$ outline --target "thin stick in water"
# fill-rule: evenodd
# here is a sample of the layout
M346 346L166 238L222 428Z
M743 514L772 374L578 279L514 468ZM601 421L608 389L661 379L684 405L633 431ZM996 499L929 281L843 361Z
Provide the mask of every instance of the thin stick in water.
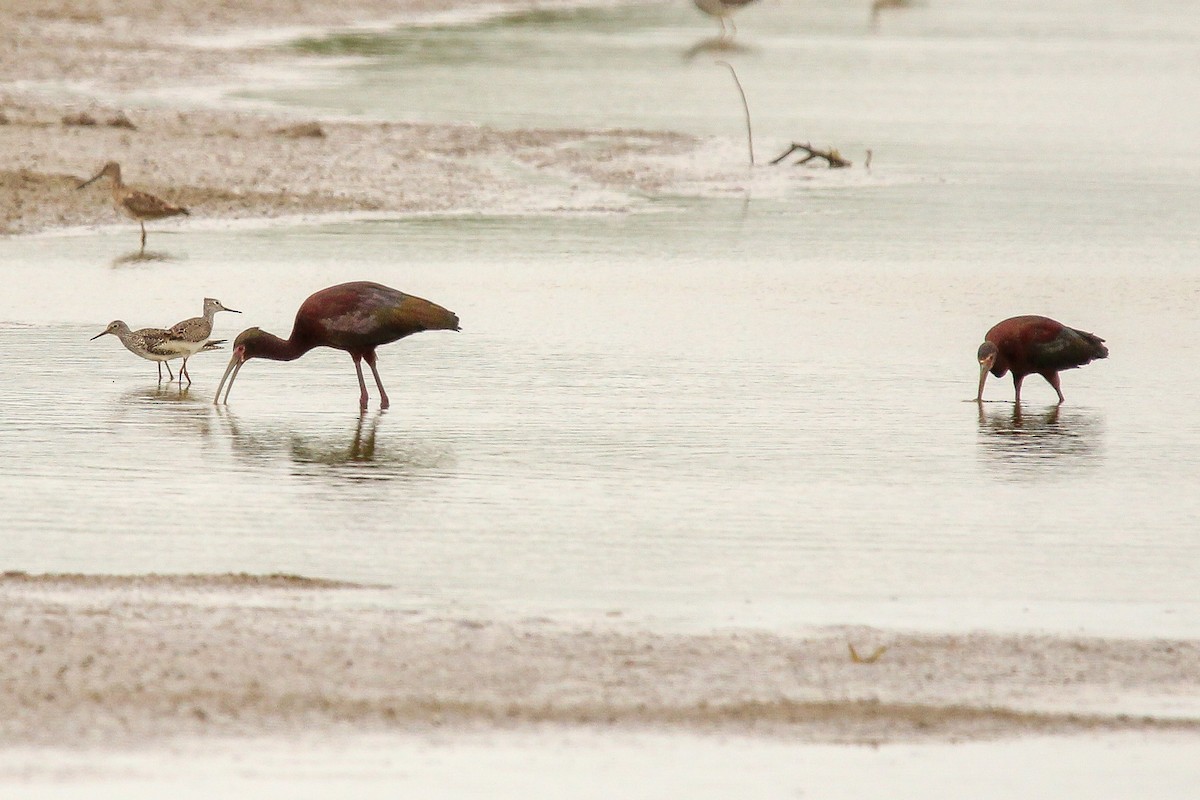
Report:
M723 60L720 60L715 63L726 66L732 75L740 95L744 111L747 134L750 164L753 168L755 164L752 135L751 118L746 95L734 68L731 64Z

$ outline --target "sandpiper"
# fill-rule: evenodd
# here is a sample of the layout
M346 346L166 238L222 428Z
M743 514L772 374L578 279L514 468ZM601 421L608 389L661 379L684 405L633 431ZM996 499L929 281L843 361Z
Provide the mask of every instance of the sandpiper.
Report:
M736 27L733 22L732 15L735 11L755 0L694 0L696 7L705 13L716 18L721 26L721 39L732 38L736 33Z
M169 330L157 328L147 328L131 330L124 321L116 320L108 325L106 329L92 338L93 341L108 333L116 336L129 351L145 359L158 362L158 376L160 383L162 366L166 365L170 381L175 379L168 362L185 355L177 345L172 343L172 337ZM204 349L209 350L221 349L220 345L227 340L206 341Z
M214 298L204 298L202 316L190 318L173 325L168 332L170 339L169 346L178 348L182 353L184 359L180 371L180 380L186 377L189 385L192 381L187 370L187 360L190 356L207 348L207 344L213 328L213 318L218 311L241 312L224 306L220 301Z
M120 164L110 161L92 178L80 184L78 188L82 189L104 176L111 177L111 189L113 205L118 211L138 221L141 227L141 249L145 250L146 234L144 223L147 220L156 220L178 215L190 215L189 209L172 204L154 195L125 185L122 180Z

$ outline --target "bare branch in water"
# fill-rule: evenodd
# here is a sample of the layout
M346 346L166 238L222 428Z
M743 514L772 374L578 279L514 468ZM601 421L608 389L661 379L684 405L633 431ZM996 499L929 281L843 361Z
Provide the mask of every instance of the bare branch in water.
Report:
M804 164L818 158L825 160L830 169L850 167L853 163L842 157L836 148L829 148L825 150L816 149L809 144L794 143L786 150L769 163L773 165L778 164L793 153L797 151L805 152L806 156L795 162L796 165Z

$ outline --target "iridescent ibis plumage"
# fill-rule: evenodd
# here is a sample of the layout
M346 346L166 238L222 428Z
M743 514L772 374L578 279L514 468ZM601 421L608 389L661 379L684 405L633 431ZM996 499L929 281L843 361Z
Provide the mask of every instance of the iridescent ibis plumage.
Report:
M82 189L105 176L111 178L111 192L113 205L118 211L138 221L141 227L141 247L144 252L146 239L145 220L156 220L178 215L190 215L189 209L168 202L154 195L126 185L122 181L120 164L110 161L93 177L79 185L77 189Z
M977 352L980 369L977 402L982 400L982 394L988 373L1001 377L1011 370L1015 391L1015 401L1019 404L1022 381L1027 375L1038 374L1044 377L1056 391L1060 405L1064 400L1058 374L1062 370L1080 367L1096 359L1107 358L1108 352L1104 340L1092 333L1071 328L1048 317L1029 315L1014 317L1000 322L988 331Z
M376 348L419 332L430 330L460 330L457 315L432 302L374 282L349 282L326 288L308 297L298 309L291 334L286 340L255 327L243 331L234 341L231 358L214 398L214 404L220 402L221 391L228 379L224 403L241 368L251 358L287 361L295 360L316 347L329 347L347 352L353 358L360 387L360 409L367 409L368 394L360 362L365 360L372 371L380 396L380 408L387 409L390 403L376 366Z

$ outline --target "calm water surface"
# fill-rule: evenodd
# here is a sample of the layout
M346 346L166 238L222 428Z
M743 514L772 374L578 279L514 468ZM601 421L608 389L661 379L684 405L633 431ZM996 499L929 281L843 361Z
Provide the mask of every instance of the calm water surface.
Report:
M611 612L690 625L856 622L910 626L1020 626L1127 633L1200 634L1195 578L1200 564L1198 354L1200 117L1182 98L1198 96L1197 22L1187 4L936 3L884 18L873 32L858 9L766 2L740 16L742 51L719 54L735 62L755 106L760 152L806 138L875 153L873 171L799 181L784 196L717 198L656 199L637 215L446 217L262 227L186 227L150 235L163 262L121 263L137 235L131 228L0 240L8 287L1 297L0 566L6 569L103 572L276 571L386 583L409 606L535 613ZM663 127L726 137L736 158L742 132L729 78L702 47L711 27L683 3L675 7L547 14L394 34L306 40L303 52L357 57L304 66L294 90L248 92L293 104L382 117L535 125ZM128 355L112 337L87 341L113 318L155 326L196 314L205 294L245 312L218 316L218 336L255 324L286 336L297 304L322 285L368 277L438 301L460 314L464 332L422 334L380 352L393 409L359 416L353 366L345 354L320 350L293 364L250 363L225 409L210 404L226 354L196 356L190 390L156 384L154 365ZM1112 357L1064 376L1065 406L1035 377L1018 412L1008 379L990 383L982 410L974 403L975 349L990 324L1014 313L1045 313L1106 337Z

